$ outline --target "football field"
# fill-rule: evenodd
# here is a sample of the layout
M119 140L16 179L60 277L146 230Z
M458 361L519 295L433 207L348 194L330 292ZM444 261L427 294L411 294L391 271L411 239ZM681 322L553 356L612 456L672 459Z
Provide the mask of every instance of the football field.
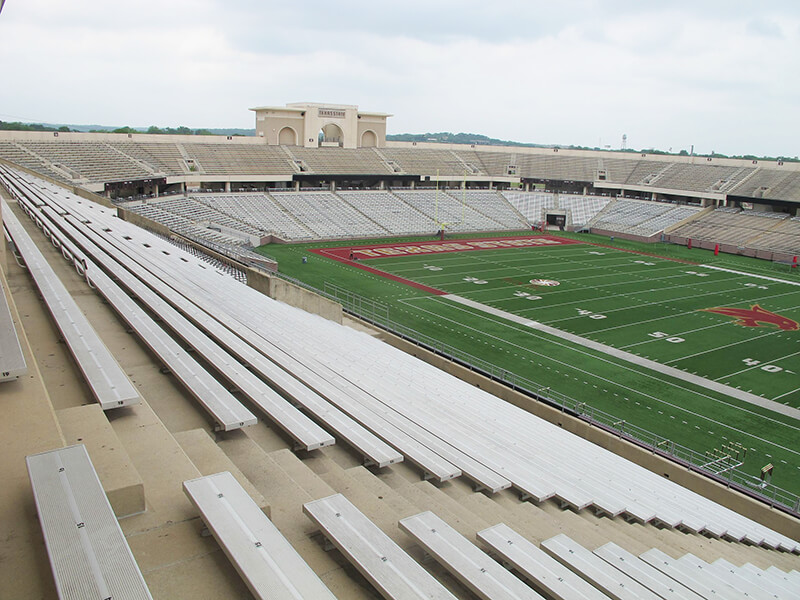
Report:
M560 236L520 236L512 238L463 239L440 242L382 242L359 246L324 244L284 247L267 247L284 271L315 286L331 283L387 304L392 319L555 392L564 394L701 453L719 451L736 443L746 448L741 469L756 476L766 464L774 464L772 483L800 494L800 371L800 284L791 274L748 272L746 264L703 264L655 256L645 244L639 252L586 243ZM297 256L306 254L310 261L303 265Z

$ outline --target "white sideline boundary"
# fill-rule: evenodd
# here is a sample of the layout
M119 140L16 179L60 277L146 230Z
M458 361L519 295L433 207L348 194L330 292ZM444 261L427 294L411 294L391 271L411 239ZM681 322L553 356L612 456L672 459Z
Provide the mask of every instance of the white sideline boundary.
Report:
M800 287L800 282L794 282L762 275L754 274L710 265L703 263L702 267L749 277L753 277L756 278L789 285L798 286Z
M558 329L466 298L453 294L446 294L441 297L472 308L567 340L675 378L716 391L741 400L791 417L800 421L800 410L731 387L633 354Z

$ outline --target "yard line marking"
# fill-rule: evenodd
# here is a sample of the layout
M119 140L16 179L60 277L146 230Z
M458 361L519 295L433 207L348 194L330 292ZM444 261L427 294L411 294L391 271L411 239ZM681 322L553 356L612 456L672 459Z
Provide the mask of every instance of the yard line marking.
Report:
M671 336L682 336L687 335L708 329L710 329L730 324L729 322L722 322L690 330L681 331L671 334ZM621 349L626 349L648 343L661 341L661 338L652 338L652 337L643 341L623 346L616 346ZM631 323L630 326L637 326L649 321L646 321ZM593 336L598 331L592 331ZM669 315L675 317L679 315ZM678 361L682 359L674 359Z
M676 314L669 314L659 317L634 323L629 323L617 326L594 330L593 334L601 333L613 330L657 321L671 318L689 315L698 311L696 309ZM796 294L797 292L792 291L766 296L761 296L755 300L743 300L730 303L729 304L733 305L751 302L762 302L763 300L776 298L789 295ZM799 307L792 307L785 310L793 310ZM731 290L726 290L719 293L723 293ZM730 322L725 322L722 324L726 324ZM697 296L692 296L693 298Z
M757 278L786 284L800 287L800 282L794 282L777 278L761 275L753 274L720 267L709 265L703 265L708 268L716 270L721 271L727 272L749 277L753 277Z
M747 343L764 337L782 333L782 330L775 330L750 338L743 339L723 346L719 346L714 348L668 361L663 364L668 364L677 362L712 352L744 343ZM797 307L792 307L792 309L799 308ZM725 324L730 324L727 321ZM731 375L737 374L736 372Z
M751 394L722 385L702 377L691 375L673 367L669 367L653 361L630 354L585 338L562 331L534 321L530 321L507 312L484 305L456 295L448 294L440 297L491 315L532 328L539 331L568 340L572 342L598 351L602 353L645 368L665 374L674 378L698 385L704 388L714 390L739 399L795 418L800 420L800 410L778 404ZM594 376L605 381L606 379L595 374ZM628 368L617 363L612 363L622 367ZM653 376L642 373L643 375L653 378ZM436 301L442 301L437 296ZM739 407L734 407L743 410L747 410Z
M695 295L691 297L692 299L715 295L733 291L733 289L727 289L708 293ZM675 299L668 299L663 301L645 303L636 306L636 308L640 308L648 306L653 306L675 301ZM547 321L543 322L547 324L557 323L563 321L571 320L579 317L572 316L564 318ZM604 310L602 314L630 310L632 307L623 307L621 308L608 310ZM782 294L778 294L774 296L767 296L761 298L765 299L794 293L796 292L789 292ZM753 301L751 300L742 300L731 304L739 304Z
M716 380L726 377L732 377L739 374L755 369L759 369L764 365L760 363L723 376ZM763 362L767 364L772 364L792 357L800 354L800 351L778 358L771 359ZM778 333L777 331L772 333Z
M536 356L565 366L584 374L618 386L641 395L655 402L661 403L674 409L705 420L744 436L756 439L766 444L800 456L800 452L765 439L748 432L710 418L706 415L694 412L682 406L674 404L641 391L607 379L595 373L587 371L576 366L506 341L506 344L528 352ZM732 408L742 411L794 430L800 430L800 428L777 420L766 415L759 414L745 408L732 405L724 401L693 390L688 390L674 383L658 379L663 383L683 390L712 401L727 405ZM546 340L558 345L569 349L579 354L584 354L602 362L606 362L623 369L632 371L640 375L654 379L653 376L598 356L589 354L580 350L566 346L548 338L535 337ZM472 327L465 326L462 322L453 320L423 308L414 307L418 310L435 316L440 319L458 324L461 329L468 329L485 336L501 339ZM437 303L443 303L440 296L433 296L426 298ZM492 321L500 325L509 326L509 324L497 321ZM468 312L460 308L461 312Z
M775 397L771 400L775 401L786 396L794 393L800 391L800 388L796 388L798 389L792 390L790 391L778 396Z

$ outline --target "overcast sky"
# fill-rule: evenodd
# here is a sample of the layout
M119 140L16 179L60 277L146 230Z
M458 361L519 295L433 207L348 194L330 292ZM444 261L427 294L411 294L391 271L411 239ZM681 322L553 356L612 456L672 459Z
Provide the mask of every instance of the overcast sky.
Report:
M800 1L678 0L663 1L583 0L458 0L315 0L274 2L270 0L6 0L0 19L0 120L124 126L255 127L250 107L303 101L354 104L364 110L390 113L388 133L449 131L479 133L503 139L550 144L620 147L623 133L630 148L689 149L693 143L697 152L794 156L800 155Z

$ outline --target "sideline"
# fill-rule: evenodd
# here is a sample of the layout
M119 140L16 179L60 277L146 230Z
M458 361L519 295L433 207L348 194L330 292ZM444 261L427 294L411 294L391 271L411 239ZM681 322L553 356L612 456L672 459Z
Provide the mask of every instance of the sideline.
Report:
M584 346L687 382L701 386L791 417L800 421L800 410L758 396L666 365L602 344L514 314L482 304L454 294L448 294L441 296L455 302L520 324L573 342Z
M730 273L757 278L790 285L800 286L800 282L787 281L787 280L761 275L729 269L721 267L705 264L700 265L701 266L707 268Z

